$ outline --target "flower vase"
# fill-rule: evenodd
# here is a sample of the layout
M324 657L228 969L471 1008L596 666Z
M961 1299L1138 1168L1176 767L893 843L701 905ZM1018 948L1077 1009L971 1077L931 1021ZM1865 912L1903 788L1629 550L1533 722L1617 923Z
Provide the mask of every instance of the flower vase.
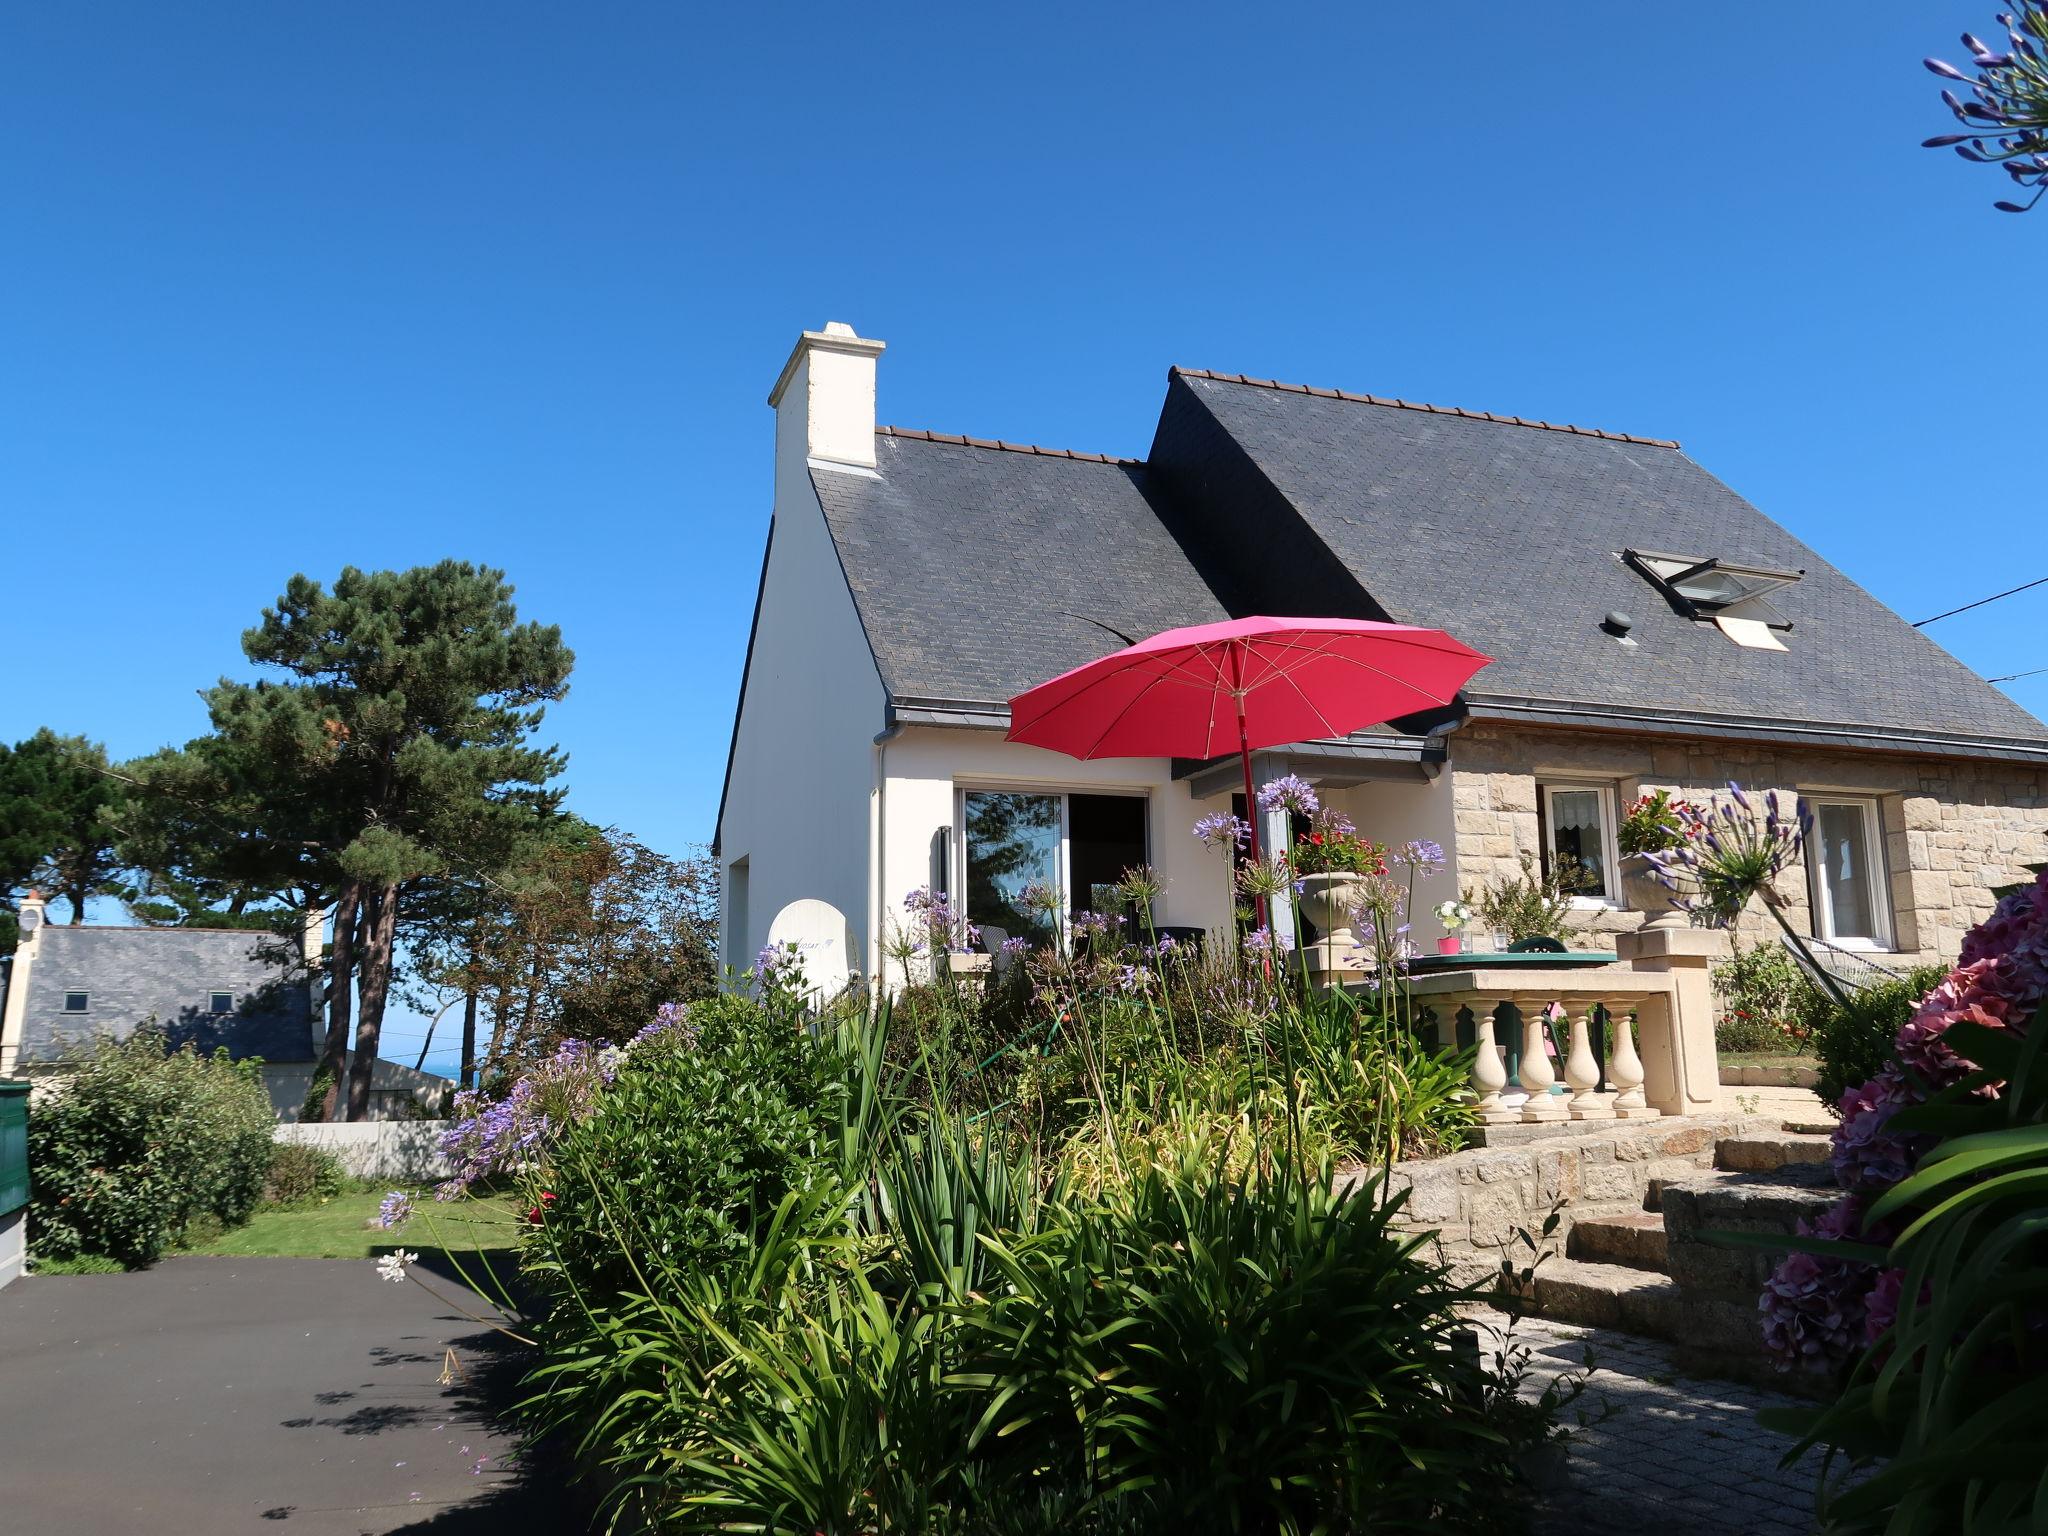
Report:
M1630 907L1647 914L1641 928L1649 930L1665 930L1689 927L1687 914L1675 905L1675 894L1655 877L1654 868L1646 854L1625 855L1621 862L1624 893Z
M1351 953L1359 947L1351 927L1352 915L1364 886L1363 876L1347 871L1329 871L1304 875L1299 879L1297 900L1300 911L1317 929L1320 936L1315 947L1323 956L1323 967L1331 971L1357 964Z
M1453 956L1462 953L1463 941L1459 935L1454 933L1440 938L1437 942L1438 955Z

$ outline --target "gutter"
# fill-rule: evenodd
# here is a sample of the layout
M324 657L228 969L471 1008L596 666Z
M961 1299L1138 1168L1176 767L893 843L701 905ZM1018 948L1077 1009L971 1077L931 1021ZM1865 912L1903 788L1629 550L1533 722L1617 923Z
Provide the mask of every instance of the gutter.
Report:
M1984 737L1903 728L1723 715L1715 713L1479 694L1469 696L1468 718L1683 737L1731 739L1816 746L1873 753L2000 760L2048 768L2048 740Z

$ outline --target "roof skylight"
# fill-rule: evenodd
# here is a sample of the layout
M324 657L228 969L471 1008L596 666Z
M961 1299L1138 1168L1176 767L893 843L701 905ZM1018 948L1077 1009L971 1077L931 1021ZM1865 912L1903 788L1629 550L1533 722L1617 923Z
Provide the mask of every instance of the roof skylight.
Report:
M1710 557L1631 550L1623 551L1624 559L1663 593L1682 614L1695 619L1709 619L1723 616L1754 619L1775 628L1791 629L1791 623L1760 599L1800 580L1804 572L1738 564Z

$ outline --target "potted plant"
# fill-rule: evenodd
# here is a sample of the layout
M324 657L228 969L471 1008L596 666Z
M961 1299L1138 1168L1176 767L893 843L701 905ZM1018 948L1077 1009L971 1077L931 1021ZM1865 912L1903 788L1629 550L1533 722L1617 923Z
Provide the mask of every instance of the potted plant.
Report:
M1553 869L1549 871L1538 870L1534 856L1526 851L1519 856L1519 875L1496 877L1475 893L1468 891L1463 899L1473 907L1483 931L1491 932L1496 950L1506 950L1517 941L1541 936L1568 943L1571 894L1579 883L1576 870Z
M1623 815L1617 830L1624 885L1631 907L1652 914L1644 926L1663 928L1683 926L1685 921L1666 887L1655 876L1655 856L1671 852L1699 834L1702 823L1698 807L1662 788L1636 798Z
M1309 817L1309 830L1296 838L1288 859L1301 911L1332 947L1352 947L1351 913L1362 903L1368 879L1388 873L1387 849L1381 844L1360 836L1348 818L1333 809L1319 806Z
M1440 902L1433 910L1441 925L1447 930L1446 935L1438 940L1438 953L1445 955L1455 955L1462 951L1464 944L1463 930L1473 923L1476 915L1472 907L1462 899L1453 898Z

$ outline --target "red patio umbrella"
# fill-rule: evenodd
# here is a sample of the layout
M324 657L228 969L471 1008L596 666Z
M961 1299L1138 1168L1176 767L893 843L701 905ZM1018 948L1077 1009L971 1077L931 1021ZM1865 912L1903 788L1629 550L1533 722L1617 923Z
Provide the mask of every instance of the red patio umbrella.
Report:
M1241 753L1254 859L1260 856L1250 758L1253 750L1322 738L1337 738L1399 716L1449 704L1469 678L1492 659L1439 630L1371 621L1263 616L1168 630L1067 672L1012 698L1009 740L1045 747L1081 759L1140 756L1218 757L1233 749Z

